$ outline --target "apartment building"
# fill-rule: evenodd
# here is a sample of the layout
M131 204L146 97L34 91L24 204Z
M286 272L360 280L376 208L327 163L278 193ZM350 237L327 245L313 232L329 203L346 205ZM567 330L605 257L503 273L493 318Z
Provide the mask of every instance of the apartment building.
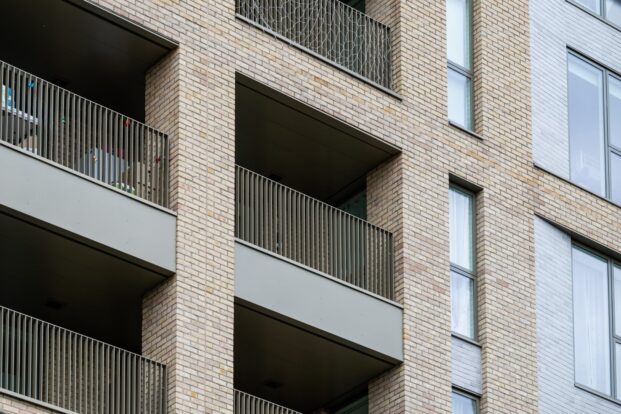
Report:
M3 0L0 15L0 264L0 413L146 413L291 414L436 413L621 413L621 1L609 0Z

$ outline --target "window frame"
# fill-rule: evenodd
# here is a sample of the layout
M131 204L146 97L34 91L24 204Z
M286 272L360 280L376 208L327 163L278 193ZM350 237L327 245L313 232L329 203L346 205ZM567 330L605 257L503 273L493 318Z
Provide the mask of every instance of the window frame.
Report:
M569 173L570 181L575 184L573 177L573 168L571 162L571 132L569 128L570 123L569 114L569 108L570 104L569 97L570 55L578 59L585 63L594 67L602 72L603 84L603 130L604 140L603 147L606 152L604 157L605 189L605 194L601 195L596 193L589 189L578 184L577 185L589 192L605 199L616 205L621 206L618 202L613 201L612 196L612 176L611 171L612 163L612 159L614 155L621 157L621 147L617 147L612 144L610 135L611 123L610 125L611 118L609 111L610 104L609 81L610 77L614 78L621 82L621 75L608 67L599 63L594 60L571 48L567 49L567 88L566 92L567 100L567 124L569 156Z
M462 389L459 387L453 386L452 389L452 395L455 394L460 395L469 399L475 402L475 414L479 414L480 412L480 396L467 391Z
M471 218L470 223L470 229L472 237L472 249L471 253L472 263L472 270L469 270L459 265L453 263L450 259L449 253L450 273L455 273L468 278L473 282L472 302L473 314L473 338L454 331L451 319L451 334L453 336L478 345L479 328L478 323L478 294L477 269L476 228L477 230L476 221L477 221L476 208L477 197L475 192L468 190L463 187L453 183L449 183L449 203L450 201L450 192L455 191L467 196L471 199L471 204L472 208L470 214ZM450 227L449 223L449 252L451 242ZM453 298L451 296L451 308ZM450 204L449 209L450 212ZM450 216L449 221L450 224Z
M473 69L474 65L474 38L473 34L474 30L473 7L473 0L465 0L467 3L466 11L467 15L466 17L469 23L469 29L467 34L469 47L468 54L468 58L470 65L469 69L448 59L448 32L447 35L447 99L449 94L448 81L448 71L452 71L467 78L468 79L469 85L469 95L468 93L469 109L467 115L470 126L464 125L451 119L448 116L448 101L450 97L447 101L447 117L450 123L455 125L462 129L475 133L474 120L474 73ZM448 6L445 14L448 16ZM445 7L449 1L445 0Z
M607 271L609 330L609 342L610 386L611 391L610 395L601 392L578 382L575 377L576 352L575 341L575 334L572 334L574 377L574 386L580 388L617 403L621 403L621 393L617 393L618 380L617 379L617 374L621 375L621 372L617 373L616 364L617 360L621 355L616 355L616 345L621 345L621 333L617 334L615 331L615 311L614 272L615 268L621 269L621 261L609 257L579 242L572 240L572 251L571 249L572 263L572 332L575 328L575 316L573 291L574 281L573 254L576 249L601 260L605 261L607 265ZM619 300L621 306L621 298Z
M578 0L565 0L570 4L589 14L598 19L604 23L609 25L615 29L621 31L621 24L615 22L607 18L607 13L606 0L599 0L600 8L601 12L599 13L590 9L577 1Z

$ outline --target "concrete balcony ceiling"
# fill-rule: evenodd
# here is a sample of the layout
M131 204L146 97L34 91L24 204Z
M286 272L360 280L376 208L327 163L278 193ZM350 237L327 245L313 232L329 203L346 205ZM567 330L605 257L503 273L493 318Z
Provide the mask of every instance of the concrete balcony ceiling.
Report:
M57 0L51 1L29 0L2 0L2 23L0 27L0 59L100 104L140 121L144 121L144 104L145 74L149 68L175 47L176 43L107 11L87 0Z

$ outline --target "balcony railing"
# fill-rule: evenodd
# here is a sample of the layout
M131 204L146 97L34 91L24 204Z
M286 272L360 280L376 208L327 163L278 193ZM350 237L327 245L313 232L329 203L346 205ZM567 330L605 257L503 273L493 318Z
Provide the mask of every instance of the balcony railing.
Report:
M393 241L391 233L341 210L278 183L242 167L236 168L236 237L240 239L335 277L349 283L389 299L393 298Z
M166 377L165 366L135 354L5 308L0 307L0 390L67 410L84 414L97 413L133 414L139 413L162 414L166 412Z
M358 75L383 88L391 89L391 40L389 27L376 21L363 13L337 0L236 0L237 16L264 29L353 73Z
M234 414L302 414L262 399L243 392L241 391L235 390L234 405Z
M0 140L12 144L70 169L164 207L168 206L169 145L166 135L137 121L88 100L8 64L0 61L0 83L2 95L0 105Z

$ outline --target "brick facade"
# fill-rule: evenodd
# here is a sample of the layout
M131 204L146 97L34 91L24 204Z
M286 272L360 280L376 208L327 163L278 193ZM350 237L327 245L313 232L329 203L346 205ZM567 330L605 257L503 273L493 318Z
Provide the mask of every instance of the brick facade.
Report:
M369 220L394 232L395 240L396 300L404 306L404 363L369 384L370 413L450 413L452 377L448 229L448 190L451 175L482 188L477 197L477 260L479 339L481 346L482 414L538 412L535 282L534 214L543 215L620 252L621 248L619 208L533 166L531 135L531 71L529 1L474 0L474 80L476 137L447 124L445 3L437 0L369 2L368 13L393 26L394 85L402 100L387 94L235 18L234 1L211 0L165 1L95 0L98 4L179 42L181 47L147 73L147 122L167 132L172 140L172 206L178 215L177 244L177 275L144 298L143 346L145 355L167 364L169 372L168 402L171 413L233 413L233 378L234 241L235 73L240 73L403 149L401 154L373 171L367 178ZM1 398L0 409L12 413L13 400Z

